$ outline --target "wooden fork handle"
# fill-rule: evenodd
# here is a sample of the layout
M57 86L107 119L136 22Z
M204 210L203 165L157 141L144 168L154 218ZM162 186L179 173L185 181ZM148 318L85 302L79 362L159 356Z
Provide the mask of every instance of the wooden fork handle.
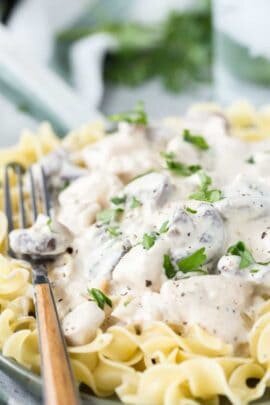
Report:
M50 405L78 405L79 403L78 395L66 350L65 344L61 330L51 289L49 283L34 284L37 316L39 331L39 338L41 354L42 370L44 388L45 404Z

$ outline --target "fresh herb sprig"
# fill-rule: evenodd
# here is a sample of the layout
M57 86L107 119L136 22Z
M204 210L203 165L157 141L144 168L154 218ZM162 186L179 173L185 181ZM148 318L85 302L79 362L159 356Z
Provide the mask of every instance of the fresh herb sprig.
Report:
M200 165L187 165L183 163L178 161L175 159L175 155L171 152L172 153L161 153L161 154L165 159L166 166L168 170L179 176L188 177L202 169Z
M197 212L197 210L195 210L189 207L185 207L186 212L193 214L196 214Z
M174 92L179 92L191 82L205 79L209 80L211 75L211 16L209 2L204 2L208 4L204 9L182 12L172 12L162 21L152 24L144 24L136 22L105 22L98 23L103 10L101 5L91 10L91 15L84 15L83 22L69 28L62 32L58 33L58 44L64 52L72 42L97 32L108 33L116 39L119 45L118 50L114 49L107 54L105 59L104 72L105 79L109 82L117 85L136 86L141 85L148 80L159 79L165 88ZM98 21L95 25L91 24L92 20Z
M205 139L202 136L198 135L194 135L187 129L185 129L183 133L183 137L184 141L185 141L192 144L193 145L198 149L201 150L205 150L209 149L209 146Z
M200 271L202 270L201 267L205 262L207 258L206 254L205 253L205 249L204 247L199 249L193 253L189 256L180 260L177 263L178 270L184 273Z
M166 253L163 257L163 267L165 271L166 276L170 279L174 277L177 273L177 270L172 261L169 255L167 254Z
M240 269L243 269L250 266L251 264L255 263L255 260L250 252L242 241L238 241L235 245L230 246L227 251L227 254L239 256L241 258L239 266Z
M124 195L122 196L116 196L112 197L110 201L115 205L120 205L125 203L126 201L126 196Z
M133 110L109 116L109 119L114 122L125 122L136 125L142 125L146 126L148 123L148 118L146 113L144 109L144 105L143 102L138 102L134 108Z
M219 201L222 197L222 193L221 190L217 189L211 189L209 188L212 183L212 179L203 171L198 172L200 178L201 184L198 190L190 195L189 198L201 201L204 201L212 203Z
M133 196L131 200L130 208L134 209L135 208L140 207L142 204L137 198Z
M101 222L103 224L108 224L113 221L117 221L124 210L124 209L119 207L117 208L111 208L105 209L97 213L96 217L97 221Z
M160 235L165 233L168 231L169 227L169 222L167 219L161 226L158 232L145 233L143 236L142 244L144 248L144 249L149 250L155 243L157 239Z
M103 311L106 304L111 307L112 307L112 303L111 299L107 296L100 290L96 288L92 288L87 290L91 298L93 298L93 299Z
M241 258L239 266L240 269L248 268L251 264L268 265L270 264L270 261L262 262L256 262L251 252L247 248L243 241L239 241L234 245L230 246L227 251L227 254L239 256ZM256 271L252 271L250 272L254 272Z
M163 256L163 266L166 275L168 279L175 277L179 271L185 274L191 272L205 273L206 274L205 270L201 267L205 264L207 257L205 253L205 247L199 249L190 255L184 258L179 260L175 265L168 254Z
M154 245L156 240L158 236L158 234L153 232L154 233L147 234L146 232L143 236L142 244L144 249L148 250Z
M117 226L110 226L107 228L107 232L112 236L115 237L119 236L121 232L120 231L119 227Z

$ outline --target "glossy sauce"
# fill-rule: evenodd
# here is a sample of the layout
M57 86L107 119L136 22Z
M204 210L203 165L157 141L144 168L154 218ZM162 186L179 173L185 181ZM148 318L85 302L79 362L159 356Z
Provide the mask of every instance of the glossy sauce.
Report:
M72 241L68 240L69 251L58 258L50 273L59 312L67 339L72 344L85 344L91 340L96 329L106 321L120 323L135 323L140 324L157 320L182 326L185 331L194 323L236 347L246 342L256 307L268 293L270 264L257 264L270 261L270 141L247 143L231 136L225 118L219 115L193 112L187 115L178 128L163 124L147 127L120 124L117 132L82 150L80 158L85 162L86 170L79 171L69 163L69 170L74 173L71 185L60 193L55 210L56 219L72 234ZM201 180L198 172L184 178L167 169L164 158L159 152L173 153L176 161L189 165L199 165L212 179L211 187L221 191L222 199L213 203L195 200L188 197L200 188ZM164 269L164 255L169 255L174 264L203 248L206 255L203 271L177 272L173 279L168 279ZM114 305L111 318L109 306L104 312L90 300L88 289L93 287L101 289L108 295L113 296ZM253 256L255 262L241 270L239 256L226 254L228 247L242 240ZM187 127L193 133L203 136L210 147L202 151L183 139L182 133ZM96 220L96 214L107 208L121 210L109 225ZM147 250L142 243L145 234L155 235L154 244ZM122 203L116 205L110 201L114 196L122 198ZM164 232L159 231L165 222L168 229ZM68 153L68 160L72 163L72 153Z

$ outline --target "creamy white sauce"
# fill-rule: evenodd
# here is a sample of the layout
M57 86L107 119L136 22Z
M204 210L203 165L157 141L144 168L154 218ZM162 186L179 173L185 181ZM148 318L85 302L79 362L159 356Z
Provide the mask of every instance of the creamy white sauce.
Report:
M188 114L177 131L162 124L148 127L121 124L117 133L108 136L83 150L80 157L87 169L74 170L70 178L72 184L59 194L55 214L58 221L72 232L72 241L68 241L70 252L59 257L52 267L50 274L59 313L66 337L71 344L87 344L93 337L97 328L107 323L142 323L159 320L180 326L186 331L192 325L197 324L206 330L237 347L245 343L253 320L254 310L263 297L270 296L270 264L259 264L270 261L270 141L248 143L232 137L223 115L193 112ZM194 200L188 197L200 187L200 178L198 173L185 177L179 176L166 169L165 161L160 152L174 153L174 159L188 165L200 165L212 179L211 188L220 189L223 199L213 203ZM183 272L177 271L173 279L168 279L164 269L164 255L169 255L173 264L203 248L206 256L202 271ZM22 246L13 234L11 239L15 250L31 252L38 245L40 250L41 242L49 232L37 224L27 232L34 244ZM115 297L112 318L106 305L105 312L89 297L88 288L100 288L108 295ZM241 269L239 255L227 255L227 248L242 240L255 260L247 266ZM203 136L209 145L209 150L200 150L183 139L182 131L188 127L192 133ZM47 159L52 172L62 173L65 165L62 161L73 162L72 153L67 153L64 158L63 151L53 167L53 155ZM108 225L96 221L96 215L105 208L122 209ZM142 243L145 234L155 236L153 245L147 250ZM118 204L111 202L111 197L120 197ZM165 222L167 226L166 231L160 232ZM254 163L246 162L252 155ZM133 179L147 171L152 172Z

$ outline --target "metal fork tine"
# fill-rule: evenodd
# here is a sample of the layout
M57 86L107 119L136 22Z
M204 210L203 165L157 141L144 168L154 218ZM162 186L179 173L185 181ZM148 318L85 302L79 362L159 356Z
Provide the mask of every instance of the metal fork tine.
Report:
M26 220L26 216L24 200L23 187L23 178L22 180L23 171L21 167L19 165L15 168L18 180L18 186L19 202L20 220L20 224L22 228L26 228L27 225Z
M47 186L46 177L45 172L43 167L42 166L40 167L41 171L41 176L42 190L44 202L44 209L47 216L50 216L50 203L49 192Z
M37 203L36 198L35 182L34 181L33 171L32 166L29 170L30 181L31 191L31 199L32 205L33 217L33 221L34 223L38 215Z
M9 170L9 169L10 166L8 164L5 168L4 197L4 201L5 211L8 222L8 232L10 232L14 229L13 214L12 206L10 189Z

